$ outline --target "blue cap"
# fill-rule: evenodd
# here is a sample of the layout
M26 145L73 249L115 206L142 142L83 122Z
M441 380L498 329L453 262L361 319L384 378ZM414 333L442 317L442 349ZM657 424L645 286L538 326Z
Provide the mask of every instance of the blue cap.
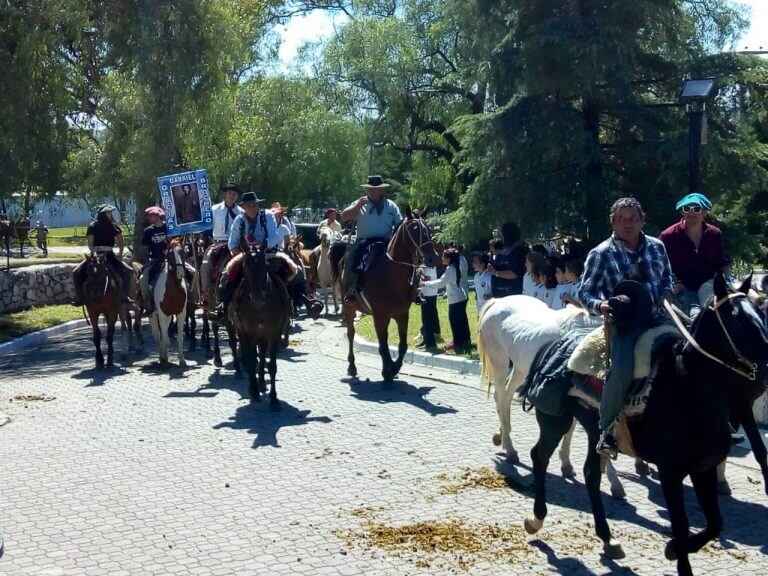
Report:
M712 203L707 197L700 193L691 193L682 198L676 205L676 210L680 210L682 207L690 205L698 205L705 211L710 211L712 207Z

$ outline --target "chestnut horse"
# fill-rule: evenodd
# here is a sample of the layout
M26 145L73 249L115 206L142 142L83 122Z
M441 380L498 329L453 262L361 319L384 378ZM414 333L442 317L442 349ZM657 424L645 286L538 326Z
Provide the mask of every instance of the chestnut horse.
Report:
M97 252L87 256L86 261L85 285L84 290L85 300L84 304L93 332L93 342L96 349L96 367L104 367L104 359L101 349L101 331L99 327L99 318L102 314L105 318L107 330L106 338L107 344L107 366L113 366L113 342L116 320L121 319L123 339L123 350L122 359L128 359L128 353L133 347L133 321L125 303L120 302L119 289L116 281L104 254ZM135 329L140 331L140 315L136 319ZM142 336L138 332L139 342Z
M360 290L356 304L343 303L349 349L347 375L357 377L353 345L355 332L354 321L356 310L373 316L382 362L382 376L385 382L391 382L401 369L407 346L407 335L410 305L413 299L413 280L419 265L437 266L438 258L425 218L428 210L420 214L406 206L406 216L391 238L385 254L376 258L365 272L360 274L359 281ZM342 285L346 289L343 273L343 254L340 250L345 250L346 244L335 244L331 255L335 278L341 278ZM399 341L397 358L393 361L388 346L388 327L393 318L397 324Z
M184 251L179 239L175 238L169 241L165 255L165 259L152 292L155 308L149 320L153 334L159 346L159 355L160 365L168 364L169 330L171 320L175 317L178 328L176 332L179 362L179 366L185 366L183 343L184 338L183 325L186 314L189 292L184 261Z

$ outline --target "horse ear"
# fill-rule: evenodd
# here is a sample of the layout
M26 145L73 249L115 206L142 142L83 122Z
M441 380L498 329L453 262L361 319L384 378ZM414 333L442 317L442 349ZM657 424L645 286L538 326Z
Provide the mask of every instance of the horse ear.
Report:
M722 272L717 272L714 279L714 293L718 300L727 296L728 292L728 287L724 276Z
M413 217L413 213L411 208L409 204L406 204L405 210L406 216L407 219L411 220Z
M426 206L421 213L421 217L422 219L426 219L429 211L429 206Z
M741 285L738 289L738 292L748 295L751 288L752 282L753 272L750 272L749 277L745 278Z

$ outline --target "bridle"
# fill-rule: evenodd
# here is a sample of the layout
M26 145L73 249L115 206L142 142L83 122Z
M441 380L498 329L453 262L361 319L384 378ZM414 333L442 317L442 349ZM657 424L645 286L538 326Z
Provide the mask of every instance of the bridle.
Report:
M668 301L664 301L665 308L673 320L678 329L683 335L689 344L696 350L704 356L737 374L751 381L755 381L757 377L757 371L758 365L744 356L736 346L720 315L719 308L725 303L738 298L747 298L747 295L740 292L736 292L714 301L706 307L714 312L724 334L735 356L737 365L730 364L724 361L703 349L684 325L675 307Z
M391 239L387 248L387 255L390 260L396 263L412 267L415 273L416 269L424 259L423 247L433 243L428 231L426 231L426 240L423 242L426 226L422 218L415 218L411 220L404 220L396 232ZM403 228L411 244L415 247L415 251L412 262L407 262L396 260L391 256L390 252L394 247L394 241L401 235ZM410 222L415 222L418 224L419 236L419 242L416 241L412 233L408 224Z

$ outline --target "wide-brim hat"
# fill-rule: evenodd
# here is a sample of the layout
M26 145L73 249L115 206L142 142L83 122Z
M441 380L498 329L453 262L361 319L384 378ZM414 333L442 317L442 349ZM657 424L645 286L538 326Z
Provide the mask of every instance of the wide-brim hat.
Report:
M620 320L641 323L651 318L653 311L653 303L651 295L646 287L640 282L633 280L625 280L617 284L612 295L614 298L624 296L631 302L631 317L624 317Z
M241 195L241 190L237 184L233 182L228 182L228 183L221 187L221 192L231 190L236 192Z
M240 204L253 203L259 203L264 201L264 198L259 198L255 192L246 192L241 195Z
M387 183L385 183L380 175L369 175L366 183L360 186L367 188L388 188L391 186Z
M145 214L148 216L154 215L163 218L165 217L165 213L163 209L161 207L157 206L152 206L145 209Z
M94 209L97 214L100 213L110 213L118 209L114 206L110 204L104 203L105 204L100 204L95 207Z
M710 211L712 208L712 202L704 195L700 193L692 193L685 196L679 201L677 202L675 210L679 210L685 206L694 205L698 205L703 211Z

